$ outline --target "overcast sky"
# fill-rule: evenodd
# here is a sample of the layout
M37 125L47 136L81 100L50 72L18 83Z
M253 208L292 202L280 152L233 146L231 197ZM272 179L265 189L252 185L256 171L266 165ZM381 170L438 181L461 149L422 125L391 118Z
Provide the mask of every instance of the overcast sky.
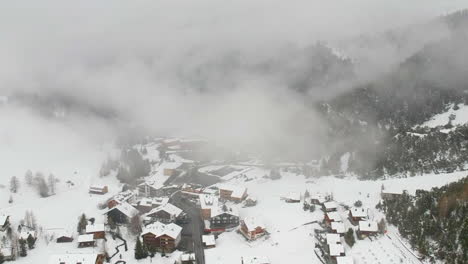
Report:
M468 7L468 0L338 0L334 1L314 0L263 0L219 1L211 0L189 1L122 1L118 0L96 1L62 1L43 0L39 1L3 1L0 13L0 95L9 95L18 91L41 94L63 93L88 104L113 108L127 114L133 124L146 126L151 132L160 131L166 133L203 135L234 143L249 144L265 137L277 141L291 138L290 129L284 129L284 123L292 119L307 133L320 133L318 117L295 96L284 91L276 78L254 74L240 70L225 76L216 63L219 58L233 54L241 57L246 64L261 62L284 52L286 47L303 48L321 41L332 43L364 34L373 34L387 30L426 22L434 17ZM200 94L192 89L193 80L187 81L186 76L197 76L200 65L210 65L207 75L210 88L231 85L236 89L218 94ZM79 123L100 130L100 136L113 130L96 124L94 118L88 125L82 117ZM32 112L21 112L16 117L13 111L3 118L12 117L12 121L19 122ZM19 126L12 125L0 135L14 135ZM389 60L396 56L392 53L375 54ZM46 120L30 123L40 126ZM85 137L91 136L83 131Z

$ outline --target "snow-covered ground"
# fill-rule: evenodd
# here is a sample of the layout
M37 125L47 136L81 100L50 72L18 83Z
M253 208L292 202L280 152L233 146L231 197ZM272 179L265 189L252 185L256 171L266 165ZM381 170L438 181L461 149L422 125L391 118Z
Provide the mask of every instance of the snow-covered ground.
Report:
M75 232L79 216L84 213L89 217L94 217L98 223L104 221L103 210L99 210L98 205L120 190L121 186L113 175L102 178L98 177L99 166L114 150L82 136L76 127L39 117L24 110L14 113L16 118L12 118L10 111L0 111L0 118L4 122L0 129L0 185L0 214L10 214L12 223L16 227L27 211L32 211L36 218L37 223L42 229L36 248L28 252L28 257L17 259L17 264L46 263L50 255L68 253L89 253L94 249L78 249L76 239L73 243L59 244L46 241L45 234L51 229L66 229ZM255 166L232 166L238 170L230 172L222 178L230 183L248 188L248 193L258 199L257 207L239 208L241 219L249 216L257 218L264 223L270 235L253 242L248 242L239 234L234 231L221 234L218 239L216 248L205 250L206 264L238 264L243 256L266 256L274 263L320 263L313 250L315 242L312 234L318 225L310 222L322 220L323 214L319 209L312 213L303 211L301 203L286 203L279 198L290 193L304 193L306 189L311 193L331 194L341 204L351 205L357 200L361 200L364 206L373 209L379 200L381 188L396 190L406 190L413 194L416 189L428 189L454 181L466 176L467 172L457 172L449 174L433 174L409 178L393 179L374 181L360 181L352 177L339 178L331 177L309 178L291 173L282 173L282 178L274 181L264 178L269 172ZM399 263L400 259L410 264L411 255L398 238L396 230L390 228L388 235L373 241L367 240L358 241L352 249L346 248L346 253L354 258L356 263ZM40 171L47 177L51 172L58 178L56 194L46 198L41 198L36 189L27 185L24 180L24 174L29 168L34 172ZM129 250L122 253L122 257L132 263L150 263L173 264L182 252L176 252L166 257L136 261L133 257L134 237L123 230L123 234L128 241ZM161 176L163 168L172 164L184 162L175 155L171 155L174 161L159 164L159 154L156 144L148 144L146 157L155 162L152 169L155 175ZM90 195L87 190L91 184L100 184L109 186L109 193L105 195ZM10 178L14 174L20 179L20 185L18 193L12 195L8 187ZM105 248L112 254L117 243L110 238ZM461 106L456 118L457 122L463 122L461 111L467 111L467 106ZM223 166L211 166L203 169L209 171L218 170ZM371 216L378 220L382 215L375 211ZM342 157L343 170L347 164L347 157ZM27 125L16 121L16 119L27 120ZM342 210L341 215L345 217L346 212ZM11 194L13 203L8 202ZM119 259L113 259L114 263Z
M279 180L273 181L262 178L267 172L257 167L245 173L247 177L255 179L245 182L240 178L231 180L231 183L246 186L249 194L258 198L258 206L246 208L239 208L241 219L250 216L255 217L263 221L271 235L267 238L262 238L254 242L248 242L239 234L234 231L221 234L218 239L216 248L205 250L206 264L238 264L242 256L267 256L272 263L320 263L313 251L315 241L313 237L314 229L319 227L315 224L306 224L314 221L323 219L323 211L317 210L313 213L303 211L301 203L286 203L279 198L283 195L292 192L304 193L306 189L311 193L325 193L332 194L335 200L342 204L352 206L356 200L361 200L364 206L371 209L370 217L376 220L382 219L382 214L375 210L375 205L379 202L382 185L387 189L398 190L406 190L413 194L416 189L429 189L436 186L441 186L466 176L467 172L458 172L450 174L438 175L433 174L409 178L393 179L378 181L360 181L354 178L339 179L334 177L325 177L309 179L289 173L283 173L283 177ZM360 239L352 249L346 248L347 254L353 257L355 263L413 263L414 257L395 237L399 235L394 232L373 241ZM341 214L347 228L351 227L349 222L345 222L346 212L342 209Z
M427 127L432 127L443 126L447 124L448 124L450 116L453 115L455 116L454 120L452 120L452 125L460 125L467 124L468 122L468 105L460 104L458 105L459 109L457 110L453 109L454 105L450 105L449 109L445 112L440 114L438 114L431 118L431 120L427 121L420 126Z

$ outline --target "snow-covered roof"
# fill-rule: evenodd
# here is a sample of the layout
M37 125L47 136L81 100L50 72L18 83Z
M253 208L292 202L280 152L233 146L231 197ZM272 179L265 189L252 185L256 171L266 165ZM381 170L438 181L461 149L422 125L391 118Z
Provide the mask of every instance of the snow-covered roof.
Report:
M243 263L246 264L271 264L270 260L267 257L263 256L255 256L251 257L243 257Z
M321 203L325 203L326 201L325 197L322 194L318 193L313 193L315 194L311 194L310 198L316 200L320 201L318 202Z
M100 186L102 185L91 185L89 188L89 190L98 191L102 191L106 188L108 187L104 185Z
M91 225L89 223L86 227L86 233L103 232L105 231L105 228L104 224L95 224Z
M353 217L367 217L367 208L361 207L354 207L350 209L351 215Z
M212 246L216 245L215 239L214 235L202 235L202 239L203 243L207 246Z
M382 193L387 194L401 194L399 195L403 194L404 190L402 187L390 186L385 186L385 189L381 191Z
M342 221L340 214L337 212L329 212L325 214L327 215L327 216L331 221L335 221L338 222Z
M241 186L226 184L221 184L220 186L219 184L219 189L222 190L232 191L231 197L236 198L242 198L247 191L247 190L245 187Z
M196 260L196 258L195 253L185 253L180 256L181 261L187 261Z
M265 226L262 221L254 217L246 217L243 221L246 226L248 230L249 231L253 231L258 227L262 228L263 230L265 227Z
M338 206L337 202L333 201L329 201L331 202L325 202L324 205L326 209L334 209L338 208Z
M340 256L343 252L344 254L344 248L342 244L328 244L330 251L330 256Z
M218 191L219 190L208 188L204 189L202 191L204 194L208 194L215 195Z
M73 235L71 231L64 229L60 230L60 231L56 233L56 237L58 238L62 237L66 237L70 238L74 236Z
M371 232L378 232L378 227L377 222L373 221L359 221L359 229L360 231Z
M169 199L168 197L158 197L150 198L144 197L138 201L139 205L144 206L149 206L147 207L156 206L160 206L165 204L168 203Z
M205 194L200 194L199 197L200 201L200 205L202 209L218 208L218 199L216 196Z
M70 264L80 263L85 264L95 264L98 257L98 254L93 253L89 254L59 254L50 256L48 264L59 264L63 263Z
M128 217L132 217L137 214L138 214L138 210L136 209L128 203L127 202L123 202L112 208L107 210L106 213L106 214L111 211L113 210L117 210L121 212L127 216Z
M167 224L167 225L160 222L156 222L146 226L142 231L142 235L150 233L156 236L157 237L164 235L166 235L175 239L179 236L183 228L173 223Z
M166 162L168 163L164 163L161 167L163 169L175 169L179 168L182 164L182 162Z
M336 263L339 264L353 264L354 262L352 257L348 256L340 256L336 257Z
M9 217L8 215L0 215L0 225L4 225Z
M0 248L0 250L1 254L5 257L9 257L12 256L12 248L10 247L4 247Z
M215 208L212 208L211 212L211 216L212 218L225 213L234 216L239 216L239 213L237 209L233 207L223 205Z
M345 233L345 227L344 223L340 222L332 222L331 225L331 229L336 231L338 234Z
M180 215L183 211L183 210L177 207L170 203L167 203L151 210L147 215L151 215L152 214L160 211L164 211L168 213L172 216L176 217Z
M30 231L23 231L19 234L19 238L24 240L28 239L29 236L33 236L31 237L36 238L36 232L32 230Z
M299 197L301 197L300 193L295 192L291 192L289 193L285 196L283 197L290 200L298 200L302 199Z
M127 201L134 196L134 195L133 191L129 190L126 191L122 192L121 192L114 196L112 199L118 202L123 202Z
M341 243L340 237L339 234L332 233L328 233L327 232L326 237L327 244L332 244Z
M94 241L94 235L92 234L84 234L86 235L82 235L78 236L78 241L79 243L84 242L90 242Z

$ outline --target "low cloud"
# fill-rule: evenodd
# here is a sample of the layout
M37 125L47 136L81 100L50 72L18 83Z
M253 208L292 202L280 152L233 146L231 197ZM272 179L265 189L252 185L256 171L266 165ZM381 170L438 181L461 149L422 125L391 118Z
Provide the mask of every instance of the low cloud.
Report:
M156 1L114 1L110 2L80 1L71 4L60 1L47 0L26 5L16 2L5 4L0 11L0 31L4 32L0 46L0 94L11 96L21 94L35 95L41 97L70 97L73 103L116 114L111 117L69 112L69 122L89 129L76 130L86 141L91 138L105 141L106 134L113 138L126 127L140 127L150 134L193 136L207 137L221 143L242 148L247 147L268 151L320 151L326 128L309 103L336 94L362 78L367 79L382 72L407 54L409 50L424 45L424 41L417 42L420 38L409 39L408 49L399 50L392 46L363 48L344 46L343 50L350 60L368 58L367 68L358 68L338 82L318 83L306 78L313 67L318 67L314 57L303 59L310 47L322 41L331 46L340 47L341 42L365 35L424 22L444 13L468 6L464 1L386 1L382 0L302 1L246 1L224 2L209 0L192 2ZM445 29L435 27L428 39L439 38ZM294 85L305 86L309 92L306 96L292 89ZM44 120L39 119L30 123L40 126ZM370 68L380 70L368 75ZM94 137L89 131L101 131ZM19 112L18 119L27 118ZM115 129L107 128L112 123ZM33 117L42 118L32 112Z

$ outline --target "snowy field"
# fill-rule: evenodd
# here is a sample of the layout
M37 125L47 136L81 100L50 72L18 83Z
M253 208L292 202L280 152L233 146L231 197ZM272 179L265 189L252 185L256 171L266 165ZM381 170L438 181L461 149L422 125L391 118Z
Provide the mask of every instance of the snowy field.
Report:
M421 126L426 127L431 127L431 128L448 124L450 116L453 115L455 116L454 120L452 120L452 125L457 126L455 125L460 125L467 124L468 122L468 105L459 104L458 107L459 107L458 111L453 109L454 105L451 105L448 111L444 112L445 113L438 114L433 117L428 121L422 124Z

